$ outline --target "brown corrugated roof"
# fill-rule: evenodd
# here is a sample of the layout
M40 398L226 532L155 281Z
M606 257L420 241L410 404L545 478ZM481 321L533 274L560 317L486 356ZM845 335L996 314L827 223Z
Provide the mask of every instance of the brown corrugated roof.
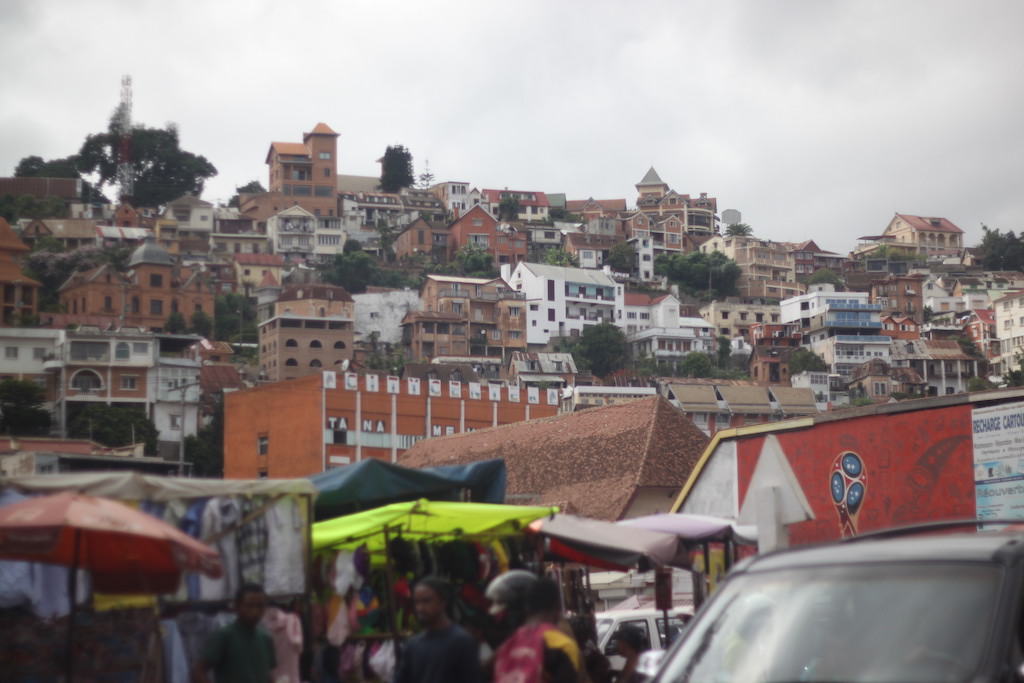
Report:
M815 399L813 391L809 388L797 387L771 387L771 391L786 414L810 414L819 412L815 404Z
M303 285L290 285L286 286L277 301L282 302L300 300L328 300L344 302L353 302L352 297L344 287L331 285L317 284L305 284Z
M718 410L717 396L713 385L702 385L670 383L669 388L685 412L706 412Z
M533 496L540 502L569 502L580 514L607 520L621 519L639 488L682 487L710 439L664 397L656 396L623 404L589 409L583 411L418 442L400 458L399 464L410 468L469 463L487 459L504 458L508 473L508 493L513 496Z
M226 389L231 390L245 388L245 384L236 366L225 364L207 364L201 366L199 380L202 393L207 394L221 392Z
M718 388L723 398L728 404L731 411L737 413L764 413L773 412L765 387L727 387L723 386Z

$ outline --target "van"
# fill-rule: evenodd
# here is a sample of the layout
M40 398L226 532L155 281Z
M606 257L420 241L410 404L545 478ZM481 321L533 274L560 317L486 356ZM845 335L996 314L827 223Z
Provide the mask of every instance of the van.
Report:
M693 615L692 608L668 610L668 631L666 637L664 611L655 609L619 610L600 612L595 615L599 649L609 658L613 670L621 671L625 660L616 651L615 636L621 627L630 626L637 628L646 636L652 650L662 650L671 645L682 632L685 625ZM657 639L650 636L654 633L658 634Z

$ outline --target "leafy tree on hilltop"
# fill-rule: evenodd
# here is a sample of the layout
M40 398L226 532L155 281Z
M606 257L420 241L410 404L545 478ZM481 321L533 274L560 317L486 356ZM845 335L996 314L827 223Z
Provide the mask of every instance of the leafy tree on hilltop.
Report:
M752 227L745 223L739 223L730 224L726 229L725 232L725 236L735 237L739 236L748 237L753 235L753 231Z
M699 351L693 351L686 355L680 365L680 374L685 377L698 378L711 377L713 370L713 363L708 355Z
M1017 271L1024 268L1024 241L1012 231L1004 233L997 229L991 229L982 224L983 234L982 242L978 245L983 252L983 265L986 270L1007 271Z
M264 193L267 191L258 180L253 180L246 184L235 188L235 193L230 199L228 203L228 207L238 208L240 204L240 195L244 193L249 194L259 194Z
M414 183L413 159L411 153L403 145L387 146L382 162L380 186L381 191L388 193L396 193L403 188L412 187Z
M589 369L596 375L603 378L626 366L629 359L629 348L624 332L612 323L604 322L597 325L585 327L577 342L568 348L573 355L579 369Z
M655 273L666 276L671 281L679 285L680 289L691 295L706 294L715 299L720 299L737 294L737 282L742 272L737 263L718 250L710 253L696 252L659 255L655 262Z
M834 271L828 268L821 268L813 273L807 280L807 284L829 283L834 285L838 288L844 286L844 282L842 277Z
M159 206L186 194L201 196L206 180L215 176L218 171L206 158L180 149L177 127L171 123L165 128L150 128L139 126L132 130L131 151L133 178L133 192L132 203L137 206ZM113 118L107 131L87 136L78 153L75 164L81 173L98 175L100 188L116 183L120 135L115 131Z

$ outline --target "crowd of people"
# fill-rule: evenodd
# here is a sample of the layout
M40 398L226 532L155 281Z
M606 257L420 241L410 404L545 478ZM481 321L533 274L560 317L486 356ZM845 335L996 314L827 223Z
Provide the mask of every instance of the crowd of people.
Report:
M615 635L618 652L626 661L621 672L612 672L607 658L597 648L592 619L576 619L571 625L562 609L561 585L552 579L514 570L495 579L487 592L501 633L487 633L473 620L458 621L452 611L453 597L450 582L435 576L422 577L413 588L413 606L420 632L403 643L392 683L637 683L646 679L635 670L640 654L649 647L643 632L626 626ZM241 586L235 598L236 621L216 631L206 644L202 657L192 673L193 683L208 683L212 672L217 682L273 683L272 672L277 665L272 639L259 624L267 604L265 591L255 583Z

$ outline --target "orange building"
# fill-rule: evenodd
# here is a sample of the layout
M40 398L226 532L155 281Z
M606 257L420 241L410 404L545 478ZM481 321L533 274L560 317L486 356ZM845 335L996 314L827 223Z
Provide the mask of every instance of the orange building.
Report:
M225 395L224 476L235 479L303 477L372 457L395 463L399 455L423 438L467 432L557 414L559 390L460 382L327 371L320 374L233 392Z
M0 311L0 326L14 326L36 314L38 310L38 299L41 283L23 274L19 264L19 257L30 249L17 237L5 219L0 217L0 287L2 287L2 311Z
M138 327L151 331L163 331L170 313L179 312L188 324L194 314L201 312L213 319L215 298L213 287L197 270L177 265L166 249L156 243L150 235L131 255L128 275L124 276L107 264L73 275L59 290L60 303L66 312L74 314L89 314L119 317L124 326Z
M453 260L459 248L469 245L483 248L494 257L494 263L498 265L506 263L513 264L526 260L527 252L527 233L521 224L500 223L480 206L475 206L448 226L449 234L447 242L448 260Z
M336 171L337 165L337 139L340 135L323 123L318 123L311 132L304 133L302 143L286 142L272 142L265 160L269 168L269 184L268 189L270 193L281 193L285 206L297 205L317 216L336 216L338 200Z

